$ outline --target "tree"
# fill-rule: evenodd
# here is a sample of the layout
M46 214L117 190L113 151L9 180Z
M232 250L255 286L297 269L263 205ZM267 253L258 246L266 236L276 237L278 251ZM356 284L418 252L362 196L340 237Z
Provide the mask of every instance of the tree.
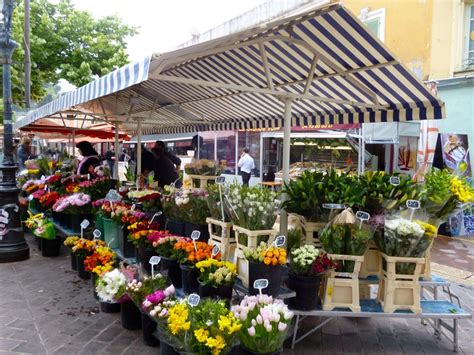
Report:
M88 12L75 9L69 0L61 0L56 4L52 4L45 0L36 0L31 2L31 29L30 42L32 71L31 78L31 95L33 101L40 101L47 93L47 86L55 85L60 79L64 79L74 85L79 86L86 84L98 76L104 75L119 67L128 63L128 56L125 51L127 38L136 34L136 28L123 24L120 18L113 16L96 19ZM24 75L23 60L24 56L23 31L23 24L24 12L23 1L19 1L14 13L13 24L13 37L20 47L14 52L12 71L12 89L13 99L16 104L22 106L24 101Z

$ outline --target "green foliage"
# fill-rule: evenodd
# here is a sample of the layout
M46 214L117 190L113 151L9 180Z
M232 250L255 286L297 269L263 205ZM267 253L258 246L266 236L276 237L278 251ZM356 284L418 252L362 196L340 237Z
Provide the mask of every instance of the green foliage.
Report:
M47 93L47 83L56 84L59 79L64 79L77 86L81 86L89 82L96 76L101 76L111 72L114 68L122 66L128 62L128 56L125 51L127 38L137 33L135 28L124 24L116 16L112 16L96 19L88 12L75 9L70 0L61 0L56 5L46 0L36 0L31 2L30 15L30 28L31 76L32 85L31 89L32 101L42 100ZM12 80L12 91L14 102L22 105L24 98L24 68L23 64L25 50L23 38L24 4L21 0L14 11L13 22L13 37L20 47L13 53Z
M360 181L366 193L365 195L364 206L371 215L380 214L384 210L392 210L405 205L408 199L420 199L420 189L413 181L410 176L402 175L398 176L400 180L400 185L394 185L390 183L390 177L392 176L380 171L367 171L360 177Z

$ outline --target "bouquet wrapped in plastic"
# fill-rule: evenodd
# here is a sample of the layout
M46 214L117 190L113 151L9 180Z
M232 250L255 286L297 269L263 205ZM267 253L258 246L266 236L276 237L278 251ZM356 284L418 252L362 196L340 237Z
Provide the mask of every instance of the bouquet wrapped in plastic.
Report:
M429 222L428 219L421 214L418 214L415 219L410 215L409 211L405 210L386 218L384 226L384 233L379 233L374 236L374 240L379 250L389 256L410 257L424 257L427 250L430 246L437 231L438 226ZM397 263L397 273L409 274L413 272L414 264Z

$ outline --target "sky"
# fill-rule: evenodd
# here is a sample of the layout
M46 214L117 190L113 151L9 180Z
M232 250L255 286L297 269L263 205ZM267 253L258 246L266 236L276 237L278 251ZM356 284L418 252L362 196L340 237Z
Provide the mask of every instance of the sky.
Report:
M190 39L193 33L201 33L256 7L266 0L72 0L76 8L91 12L93 16L98 18L109 15L116 15L122 19L124 23L138 27L139 34L129 39L127 51L131 61L137 60L155 52L164 52L174 49L180 44Z

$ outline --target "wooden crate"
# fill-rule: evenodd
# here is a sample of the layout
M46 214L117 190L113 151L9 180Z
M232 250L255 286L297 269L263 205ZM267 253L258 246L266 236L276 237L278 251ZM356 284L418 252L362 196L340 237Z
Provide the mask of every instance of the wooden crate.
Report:
M420 288L419 279L422 267L425 262L425 258L399 257L390 257L383 253L382 257L385 263L383 270L383 275L379 283L379 287L377 299L380 302L385 313L391 313L397 310L409 310L417 314L421 314L420 297ZM412 274L397 274L396 269L397 263L405 263L414 264L415 268Z
M275 236L277 233L274 229L268 230L259 230L253 231L234 225L233 224L233 229L235 233L236 248L235 250L234 263L237 265L238 277L242 282L245 287L248 287L248 263L244 256L244 252L249 249L256 249L259 243L259 239L262 239L269 244L273 243Z
M431 248L434 242L434 240L437 236L437 232L434 236L432 241L425 254L425 263L422 267L421 276L422 279L426 281L430 281L432 280L431 269Z
M321 247L321 243L320 243L318 234L326 225L326 223L316 222L311 222L307 221L303 216L300 221L302 229L303 235L303 244L307 244L312 245L319 248Z
M208 184L209 181L215 182L215 181L218 176L197 175L192 175L188 174L187 176L191 179L192 183L192 187L198 187L193 185L195 180L199 180L200 184L199 183L199 188L206 188Z
M364 259L364 256L341 255L333 254L329 254L328 256L335 261L351 261L355 263L352 272L340 272L333 270L330 271L326 281L324 294L323 309L329 311L335 308L348 308L355 312L360 312L359 281L359 273L361 265Z
M236 246L236 242L234 237L232 237L232 223L220 221L212 218L206 218L206 222L208 223L209 235L209 239L208 243L211 245L218 245L222 255L221 259L228 261L234 261L234 253Z
M373 242L371 241L369 244L368 248L364 255L364 260L361 266L359 276L362 278L366 278L369 276L376 276L380 279L382 276L382 258L381 253Z

